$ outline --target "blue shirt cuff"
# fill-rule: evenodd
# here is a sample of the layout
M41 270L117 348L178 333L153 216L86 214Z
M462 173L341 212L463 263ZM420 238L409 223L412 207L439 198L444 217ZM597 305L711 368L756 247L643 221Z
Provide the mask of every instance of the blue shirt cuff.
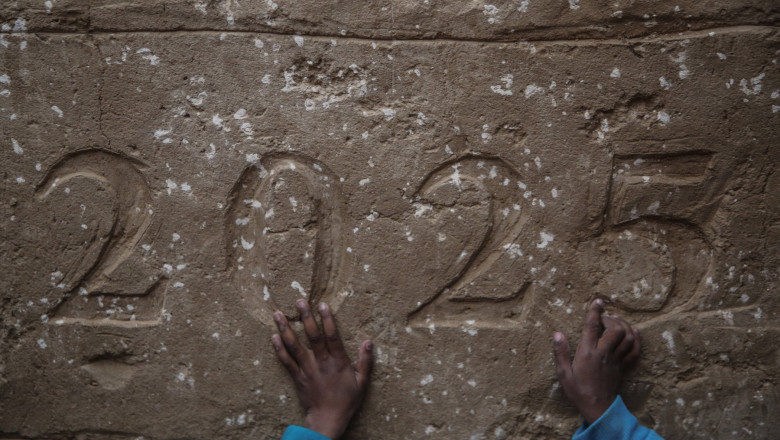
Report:
M629 412L620 396L618 396L608 409L592 424L588 426L584 421L571 440L595 440L602 439L625 440L662 440L658 434L647 428L640 426L637 419Z
M311 430L299 426L293 425L289 425L285 432L281 440L331 440L331 439L323 435Z

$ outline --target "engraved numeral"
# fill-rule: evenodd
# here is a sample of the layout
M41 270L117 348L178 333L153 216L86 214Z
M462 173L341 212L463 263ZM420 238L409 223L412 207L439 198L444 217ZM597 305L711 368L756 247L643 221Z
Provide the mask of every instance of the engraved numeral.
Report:
M296 298L305 298L311 305L326 299L336 309L344 297L338 294L348 280L348 255L345 241L346 215L338 178L322 164L303 156L288 154L268 155L245 170L231 192L226 226L228 233L227 251L231 270L244 300L253 314L266 324L272 325L272 312L276 309L282 310L291 319L297 316L293 305Z
M523 252L521 239L528 217L519 204L522 199L518 186L519 174L512 165L500 158L469 156L442 165L425 180L416 194L420 202L431 208L425 215L434 218L441 212L475 211L484 214L484 228L471 231L479 239L463 249L447 270L451 271L452 281L442 290L409 315L409 324L416 327L445 326L463 326L504 328L521 317L524 293L530 283L529 275L522 263Z
M42 201L49 199L54 190L75 179L86 179L94 181L103 186L112 194L114 206L111 215L111 224L105 236L92 238L84 250L83 257L65 277L64 285L68 287L68 292L49 312L50 322L135 327L159 323L164 295L158 279L135 253L135 248L146 232L151 221L151 196L149 186L138 168L143 165L136 160L101 150L85 150L65 156L50 169L36 191L37 198Z
M713 154L705 151L688 152L630 155L616 155L614 159L612 180L605 220L608 226L600 236L584 244L580 251L584 260L591 263L588 273L596 294L610 298L623 310L640 314L679 311L694 303L701 292L700 285L712 267L711 246L702 228L718 207L717 184L713 184L712 170Z

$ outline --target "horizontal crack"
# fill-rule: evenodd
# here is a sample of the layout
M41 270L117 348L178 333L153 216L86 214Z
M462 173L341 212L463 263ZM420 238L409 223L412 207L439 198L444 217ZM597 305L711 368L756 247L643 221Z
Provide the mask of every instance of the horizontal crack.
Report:
M51 30L26 32L27 34L42 35L109 35L166 34L171 35L212 34L260 35L292 37L297 36L320 39L363 42L420 43L466 43L502 45L522 43L574 45L585 46L597 44L620 45L666 41L673 41L691 38L700 38L707 37L711 33L731 34L764 31L780 31L780 26L766 25L739 25L735 26L707 28L691 31L677 31L660 34L627 38L618 38L614 37L601 39L593 38L571 39L533 40L520 40L519 35L514 35L511 39L498 37L494 39L462 38L451 37L439 38L400 38L379 36L375 37L357 37L343 36L336 34L316 34L239 30L228 30L216 28L206 28L186 30L149 29L64 31ZM561 27L559 28L545 28L545 30L566 29L590 30L590 27L574 28ZM0 33L0 35L26 35L23 33Z

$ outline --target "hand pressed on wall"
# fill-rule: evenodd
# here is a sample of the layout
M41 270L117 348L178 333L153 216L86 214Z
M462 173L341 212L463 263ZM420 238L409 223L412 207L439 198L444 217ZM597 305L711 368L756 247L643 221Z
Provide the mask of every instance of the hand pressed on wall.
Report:
M305 414L304 427L333 439L340 437L346 429L351 419L363 402L369 383L373 360L373 346L371 341L365 341L361 344L357 364L353 367L343 345L330 308L326 303L320 303L319 310L322 321L322 333L314 318L307 302L300 299L297 304L310 347L301 345L283 313L276 310L274 317L279 333L272 336L272 343L280 360L290 374L295 384L297 395Z
M615 401L625 371L638 360L641 348L640 344L639 331L618 316L602 316L604 309L604 301L598 298L590 305L580 342L572 362L570 355L570 348L565 336L559 332L554 333L554 349L557 377L566 395L575 406L588 424L595 422L611 405Z

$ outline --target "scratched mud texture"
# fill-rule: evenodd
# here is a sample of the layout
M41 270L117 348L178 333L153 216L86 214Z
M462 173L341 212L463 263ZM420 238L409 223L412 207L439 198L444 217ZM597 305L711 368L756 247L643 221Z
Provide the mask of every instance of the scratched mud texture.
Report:
M778 337L780 73L778 66L780 5L774 0L704 1L475 1L25 0L0 3L0 224L3 236L0 245L0 439L274 439L301 417L293 387L270 347L271 313L277 307L294 318L292 303L299 298L332 303L351 354L365 337L375 339L377 362L368 399L346 439L557 439L569 437L580 422L554 380L550 338L554 329L567 332L575 344L587 302L598 296L642 330L644 352L639 368L626 382L622 395L642 422L669 439L777 438L780 411Z

